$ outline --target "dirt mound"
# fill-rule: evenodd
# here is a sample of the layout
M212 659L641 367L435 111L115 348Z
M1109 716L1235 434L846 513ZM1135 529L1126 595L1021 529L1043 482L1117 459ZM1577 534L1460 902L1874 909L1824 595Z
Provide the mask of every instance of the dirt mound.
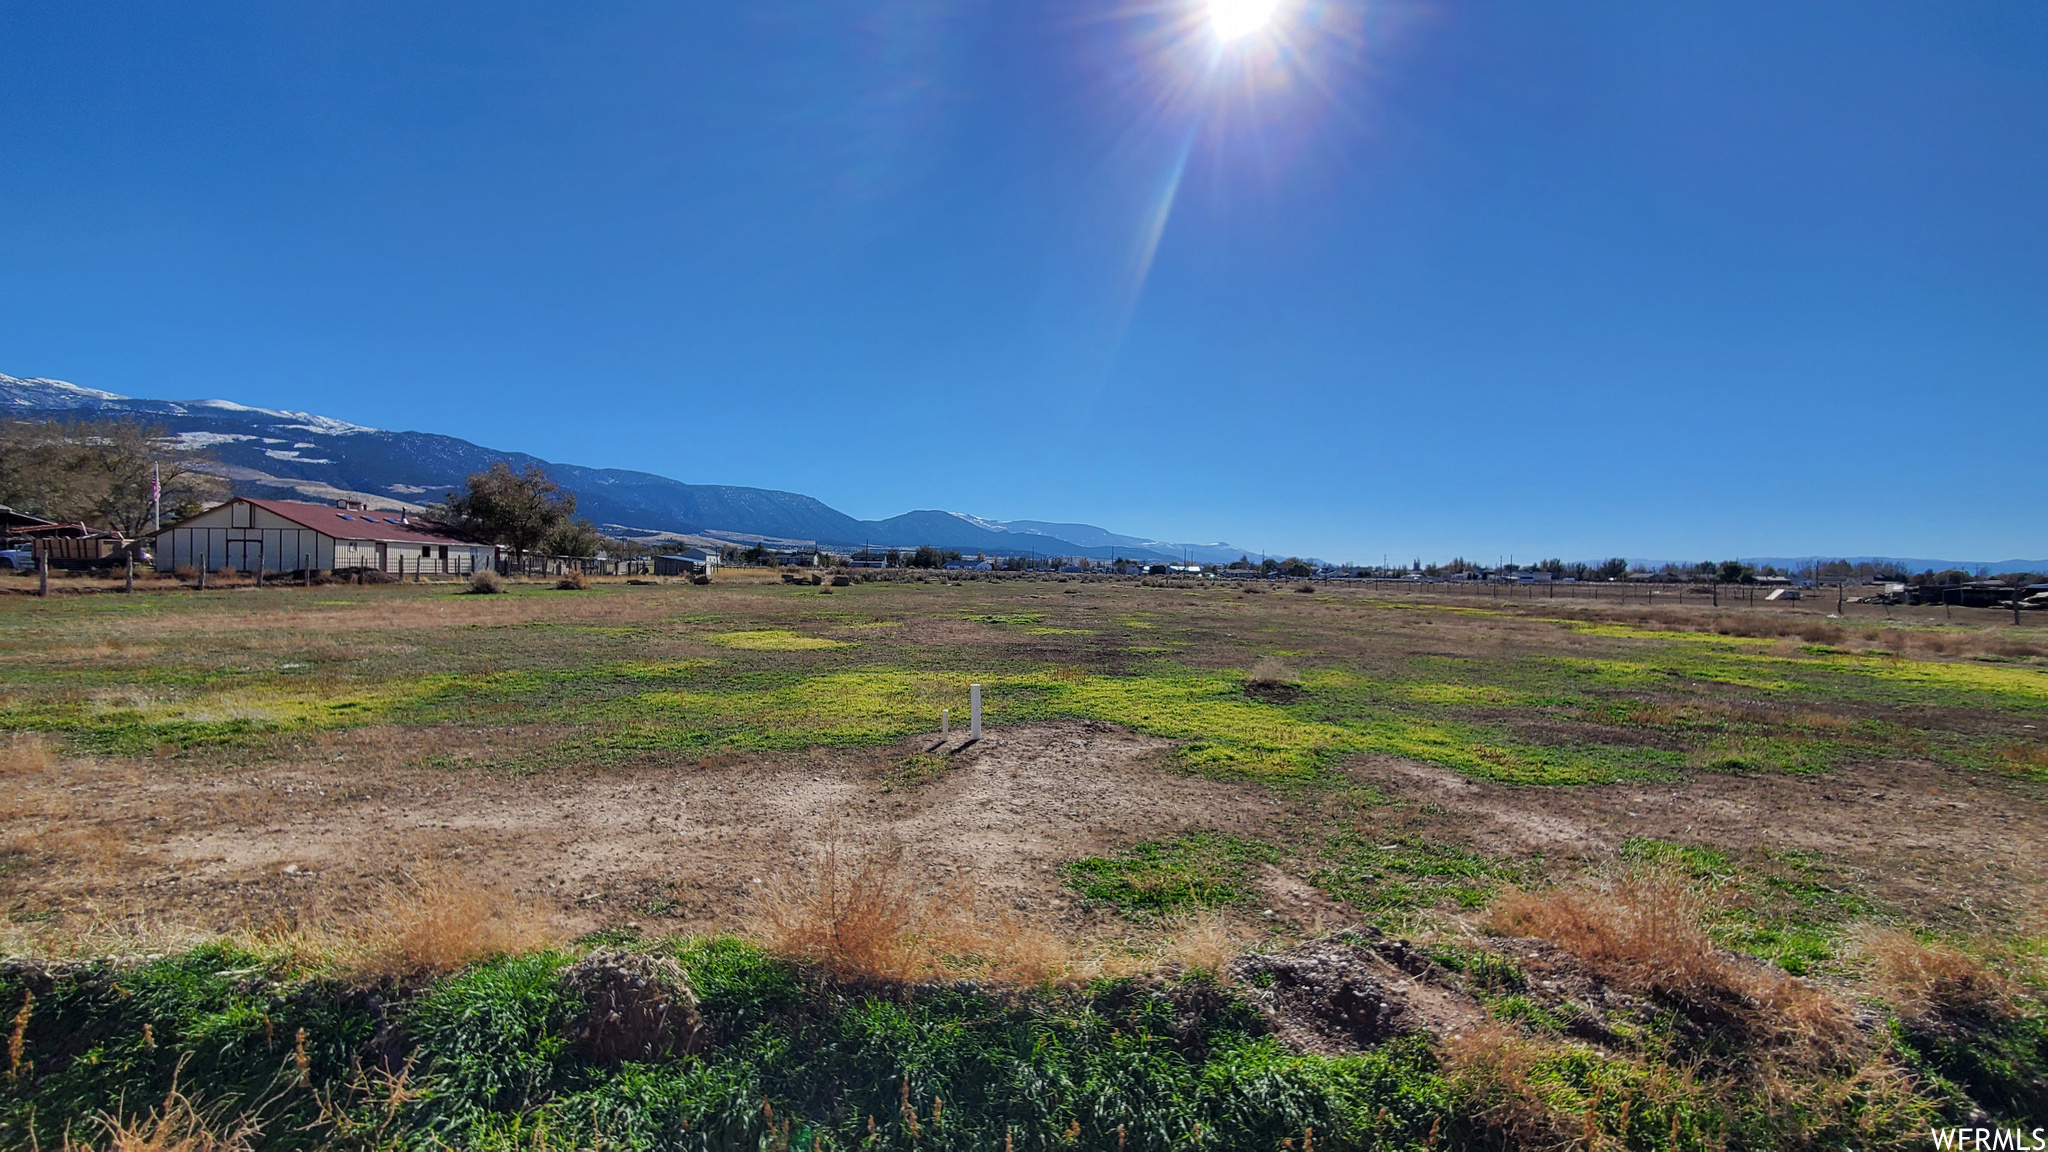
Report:
M566 989L583 998L587 1009L570 1021L565 1030L568 1040L588 1060L615 1066L625 1061L703 1051L711 1039L683 969L674 960L640 953L598 951L568 968L559 977Z
M1408 998L1395 986L1397 975L1377 952L1334 940L1318 940L1286 953L1240 956L1229 968L1243 995L1264 1009L1277 1033L1297 1047L1317 1051L1356 1050L1423 1027L1423 1022L1409 1008Z

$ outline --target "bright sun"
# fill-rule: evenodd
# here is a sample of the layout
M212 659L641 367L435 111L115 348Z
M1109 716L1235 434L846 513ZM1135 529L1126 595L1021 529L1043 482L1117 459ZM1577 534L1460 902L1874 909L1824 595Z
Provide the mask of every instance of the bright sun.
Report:
M1212 28L1218 39L1227 42L1238 40L1258 30L1269 20L1278 4L1278 0L1209 0L1209 11Z

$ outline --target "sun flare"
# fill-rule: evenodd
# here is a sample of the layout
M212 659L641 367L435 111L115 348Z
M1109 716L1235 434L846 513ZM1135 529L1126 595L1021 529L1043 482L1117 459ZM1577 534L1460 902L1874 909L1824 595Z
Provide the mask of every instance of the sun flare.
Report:
M1278 0L1209 0L1209 12L1212 29L1219 40L1230 43L1256 32L1268 22L1278 5Z

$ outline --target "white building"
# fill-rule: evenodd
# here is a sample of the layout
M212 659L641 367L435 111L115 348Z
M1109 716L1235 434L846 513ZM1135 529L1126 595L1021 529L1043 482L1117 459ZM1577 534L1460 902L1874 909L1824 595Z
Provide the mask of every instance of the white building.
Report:
M281 572L323 570L378 569L398 574L463 574L496 565L497 547L455 537L445 526L397 511L367 509L355 503L323 505L239 497L158 531L154 545L155 564L159 570L189 569Z

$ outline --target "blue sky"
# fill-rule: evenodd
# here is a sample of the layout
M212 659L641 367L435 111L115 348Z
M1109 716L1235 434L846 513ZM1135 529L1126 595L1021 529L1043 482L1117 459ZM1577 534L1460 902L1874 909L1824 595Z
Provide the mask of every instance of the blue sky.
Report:
M2048 4L1562 2L1325 3L1285 0L1268 28L1216 55L1202 0L1187 5L953 0L850 3L0 3L13 80L0 107L0 369L164 399L216 396L452 435L550 458L806 492L861 517L931 506L1341 558L1868 553L1984 559L2048 552Z

